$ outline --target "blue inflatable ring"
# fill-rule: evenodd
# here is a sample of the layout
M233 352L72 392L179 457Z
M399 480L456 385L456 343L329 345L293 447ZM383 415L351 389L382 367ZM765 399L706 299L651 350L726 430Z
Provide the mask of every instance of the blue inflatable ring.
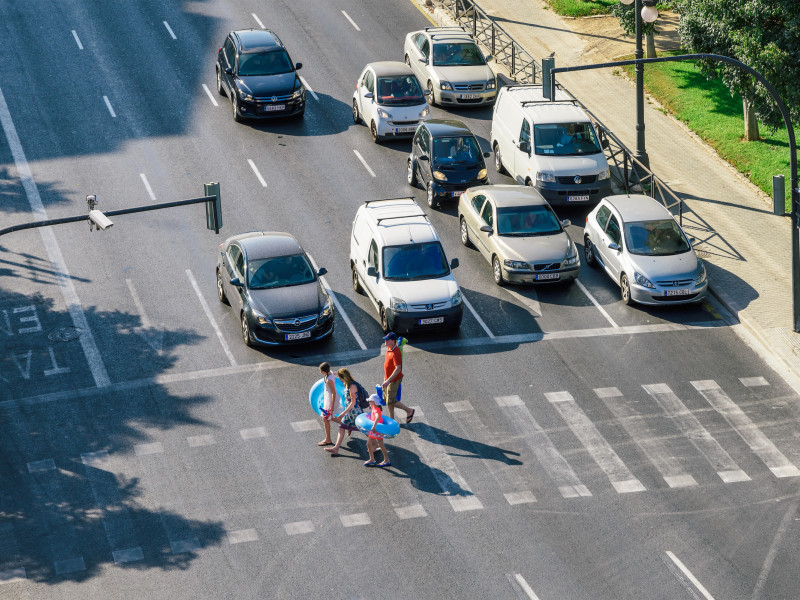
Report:
M384 439L395 438L400 432L400 425L393 419L383 414L382 418L383 422L377 425L373 433L379 437ZM373 422L370 417L369 413L362 413L356 417L355 424L363 434L368 434L372 428Z
M322 410L324 395L324 381L320 378L311 388L309 394L309 398L312 409L315 411L317 415L322 416ZM340 403L342 406L346 406L344 398L345 398L345 388L343 383L337 378L335 378L335 382L336 390L340 397Z

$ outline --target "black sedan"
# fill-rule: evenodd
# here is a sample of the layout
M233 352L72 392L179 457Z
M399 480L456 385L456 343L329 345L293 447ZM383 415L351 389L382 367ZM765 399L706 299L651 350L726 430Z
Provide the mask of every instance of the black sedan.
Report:
M323 267L315 272L308 257L292 234L276 232L250 232L228 238L220 247L216 272L218 297L220 301L233 307L240 321L242 337L246 345L273 345L315 341L332 334L334 329L334 306L331 298L323 288L319 278L327 272Z

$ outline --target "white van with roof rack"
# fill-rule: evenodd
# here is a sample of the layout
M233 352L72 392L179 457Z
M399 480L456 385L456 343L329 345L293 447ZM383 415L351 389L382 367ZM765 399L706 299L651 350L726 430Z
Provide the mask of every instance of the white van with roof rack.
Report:
M440 328L457 329L462 322L463 308L461 292L452 272L458 265L458 259L454 258L448 262L438 234L425 213L411 197L368 201L358 209L352 227L350 258L353 288L358 293L366 293L378 312L384 332L394 330L404 331Z
M555 102L543 97L541 85L513 85L501 88L494 109L491 133L491 142L494 153L496 171L507 172L519 183L535 187L551 205L595 204L611 193L609 168L597 130L588 115L571 96L557 88Z

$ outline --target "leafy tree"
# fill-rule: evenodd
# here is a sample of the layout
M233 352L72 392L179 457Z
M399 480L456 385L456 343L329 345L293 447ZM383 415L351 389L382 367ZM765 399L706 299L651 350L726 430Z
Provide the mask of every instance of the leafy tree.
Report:
M628 5L620 3L611 6L611 13L619 18L620 24L627 36L635 36L635 2ZM645 45L644 58L652 58L656 57L654 38L654 34L658 32L657 26L658 22L650 23L642 21L642 29ZM662 0L656 3L656 9L661 10L674 7L675 0Z
M734 58L757 70L774 86L789 109L793 123L800 123L800 38L800 2L796 0L680 0L681 18L679 28L682 45L693 53L712 53ZM742 96L745 125L745 140L759 140L757 118L770 128L782 127L783 119L770 93L748 73L734 66L714 61L702 61L700 68L707 77L721 77L732 93L738 93Z

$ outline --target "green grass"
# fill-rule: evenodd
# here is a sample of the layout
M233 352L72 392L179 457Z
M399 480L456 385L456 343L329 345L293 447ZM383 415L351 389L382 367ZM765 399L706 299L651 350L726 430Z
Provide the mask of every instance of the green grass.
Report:
M715 149L719 155L748 177L758 187L771 197L773 175L784 174L787 193L786 210L790 211L789 198L790 184L788 135L784 128L772 132L759 123L760 141L747 142L743 140L744 126L741 96L731 96L726 86L719 80L707 80L692 61L645 65L644 84L648 92L676 117ZM635 77L633 67L624 67L630 77Z
M610 14L610 6L617 4L619 0L546 0L548 5L559 15L570 17L583 17L593 15L601 15Z

